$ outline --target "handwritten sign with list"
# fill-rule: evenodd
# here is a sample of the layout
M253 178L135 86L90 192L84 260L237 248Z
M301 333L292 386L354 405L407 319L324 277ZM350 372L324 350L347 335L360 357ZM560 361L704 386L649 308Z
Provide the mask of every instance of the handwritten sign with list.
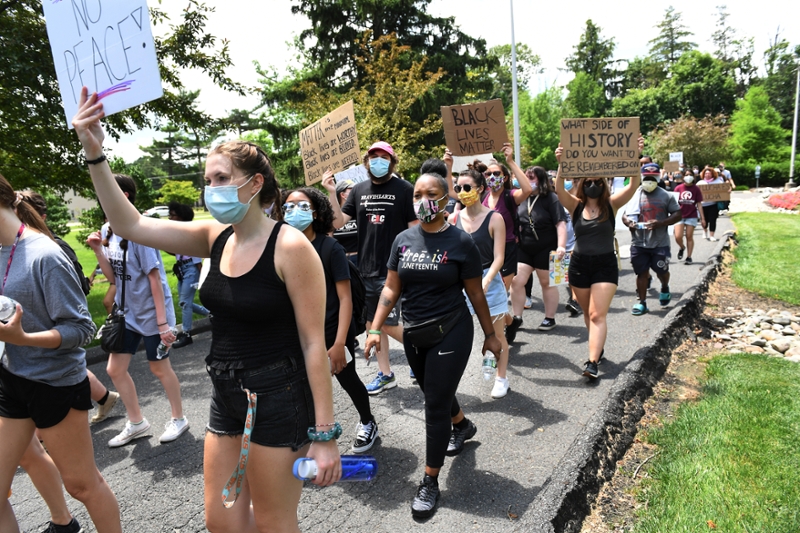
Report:
M300 132L300 144L306 185L310 185L321 181L325 171L330 170L337 173L361 161L360 150L356 127L353 101L351 100L323 117Z
M638 143L639 117L626 117L624 118L594 118L562 119L560 139L563 150L561 162L561 175L566 178L631 176L637 174L640 168Z
M508 133L506 128L504 111L502 100L496 99L480 103L449 106L442 106L441 110L446 144L454 156L470 156L500 151L504 142L508 142Z
M68 128L72 128L71 121L77 111L81 88L85 86L102 100L105 114L109 115L161 97L163 92L146 0L130 0L123 2L111 0L43 0L44 13Z

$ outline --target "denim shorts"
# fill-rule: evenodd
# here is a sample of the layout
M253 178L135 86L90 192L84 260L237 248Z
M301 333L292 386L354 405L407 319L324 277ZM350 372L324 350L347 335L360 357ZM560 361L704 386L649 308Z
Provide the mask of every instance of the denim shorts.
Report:
M364 277L366 297L366 307L367 313L366 322L373 322L379 302L381 293L385 285L386 277ZM384 325L389 326L395 326L399 324L401 310L400 297L385 320Z
M248 398L243 388L257 394L256 412L250 441L263 446L276 447L291 447L295 452L310 442L307 434L308 428L315 425L315 420L313 400L303 360L288 357L258 368L235 370L220 370L207 367L213 387L207 430L213 434L236 436L243 435L248 406Z

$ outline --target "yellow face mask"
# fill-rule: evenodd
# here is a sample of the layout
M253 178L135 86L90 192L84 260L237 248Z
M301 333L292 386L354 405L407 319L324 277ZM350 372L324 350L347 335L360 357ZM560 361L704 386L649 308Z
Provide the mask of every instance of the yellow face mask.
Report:
M473 188L470 192L462 191L458 193L458 197L461 202L465 207L469 207L477 202L479 198L478 192Z

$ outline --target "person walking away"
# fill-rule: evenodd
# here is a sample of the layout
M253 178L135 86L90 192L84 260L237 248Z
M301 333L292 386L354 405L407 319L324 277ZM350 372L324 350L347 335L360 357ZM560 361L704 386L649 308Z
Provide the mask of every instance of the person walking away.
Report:
M655 163L641 166L642 182L638 196L638 202L623 215L622 222L632 230L631 251L631 264L637 277L636 285L639 302L633 306L631 312L635 317L649 312L646 302L650 270L654 271L661 282L659 302L663 308L671 302L669 283L670 239L667 227L681 220L681 210L675 197L657 186L659 168Z
M674 225L674 235L679 248L677 259L682 261L684 254L684 250L686 250L686 256L685 265L692 265L692 255L694 247L694 231L699 221L702 227L706 226L702 204L702 192L698 186L694 184L694 175L688 174L684 177L684 181L676 187L675 191L678 196L678 200L681 210L681 221ZM684 247L684 232L686 239L686 244Z

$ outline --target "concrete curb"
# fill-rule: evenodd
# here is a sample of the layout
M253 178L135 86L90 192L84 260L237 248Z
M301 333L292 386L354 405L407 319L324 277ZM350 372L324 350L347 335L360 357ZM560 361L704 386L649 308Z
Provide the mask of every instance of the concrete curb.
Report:
M102 362L107 360L109 354L104 351L99 345L86 349L86 362L87 366ZM211 330L211 322L209 318L202 318L204 319L197 320L193 322L192 332L193 334L205 332ZM143 344L140 344L139 350L143 349Z
M577 437L530 507L535 510L531 523L534 531L551 532L579 532L584 519L591 511L591 506L603 484L612 478L617 461L621 459L633 441L637 431L636 427L644 412L643 405L664 373L670 361L672 351L693 333L683 324L690 323L701 315L709 285L715 278L720 268L722 251L729 246L729 240L733 235L732 231L725 234L690 288L664 319L662 327L649 342L635 352L631 360L613 384L608 397Z

